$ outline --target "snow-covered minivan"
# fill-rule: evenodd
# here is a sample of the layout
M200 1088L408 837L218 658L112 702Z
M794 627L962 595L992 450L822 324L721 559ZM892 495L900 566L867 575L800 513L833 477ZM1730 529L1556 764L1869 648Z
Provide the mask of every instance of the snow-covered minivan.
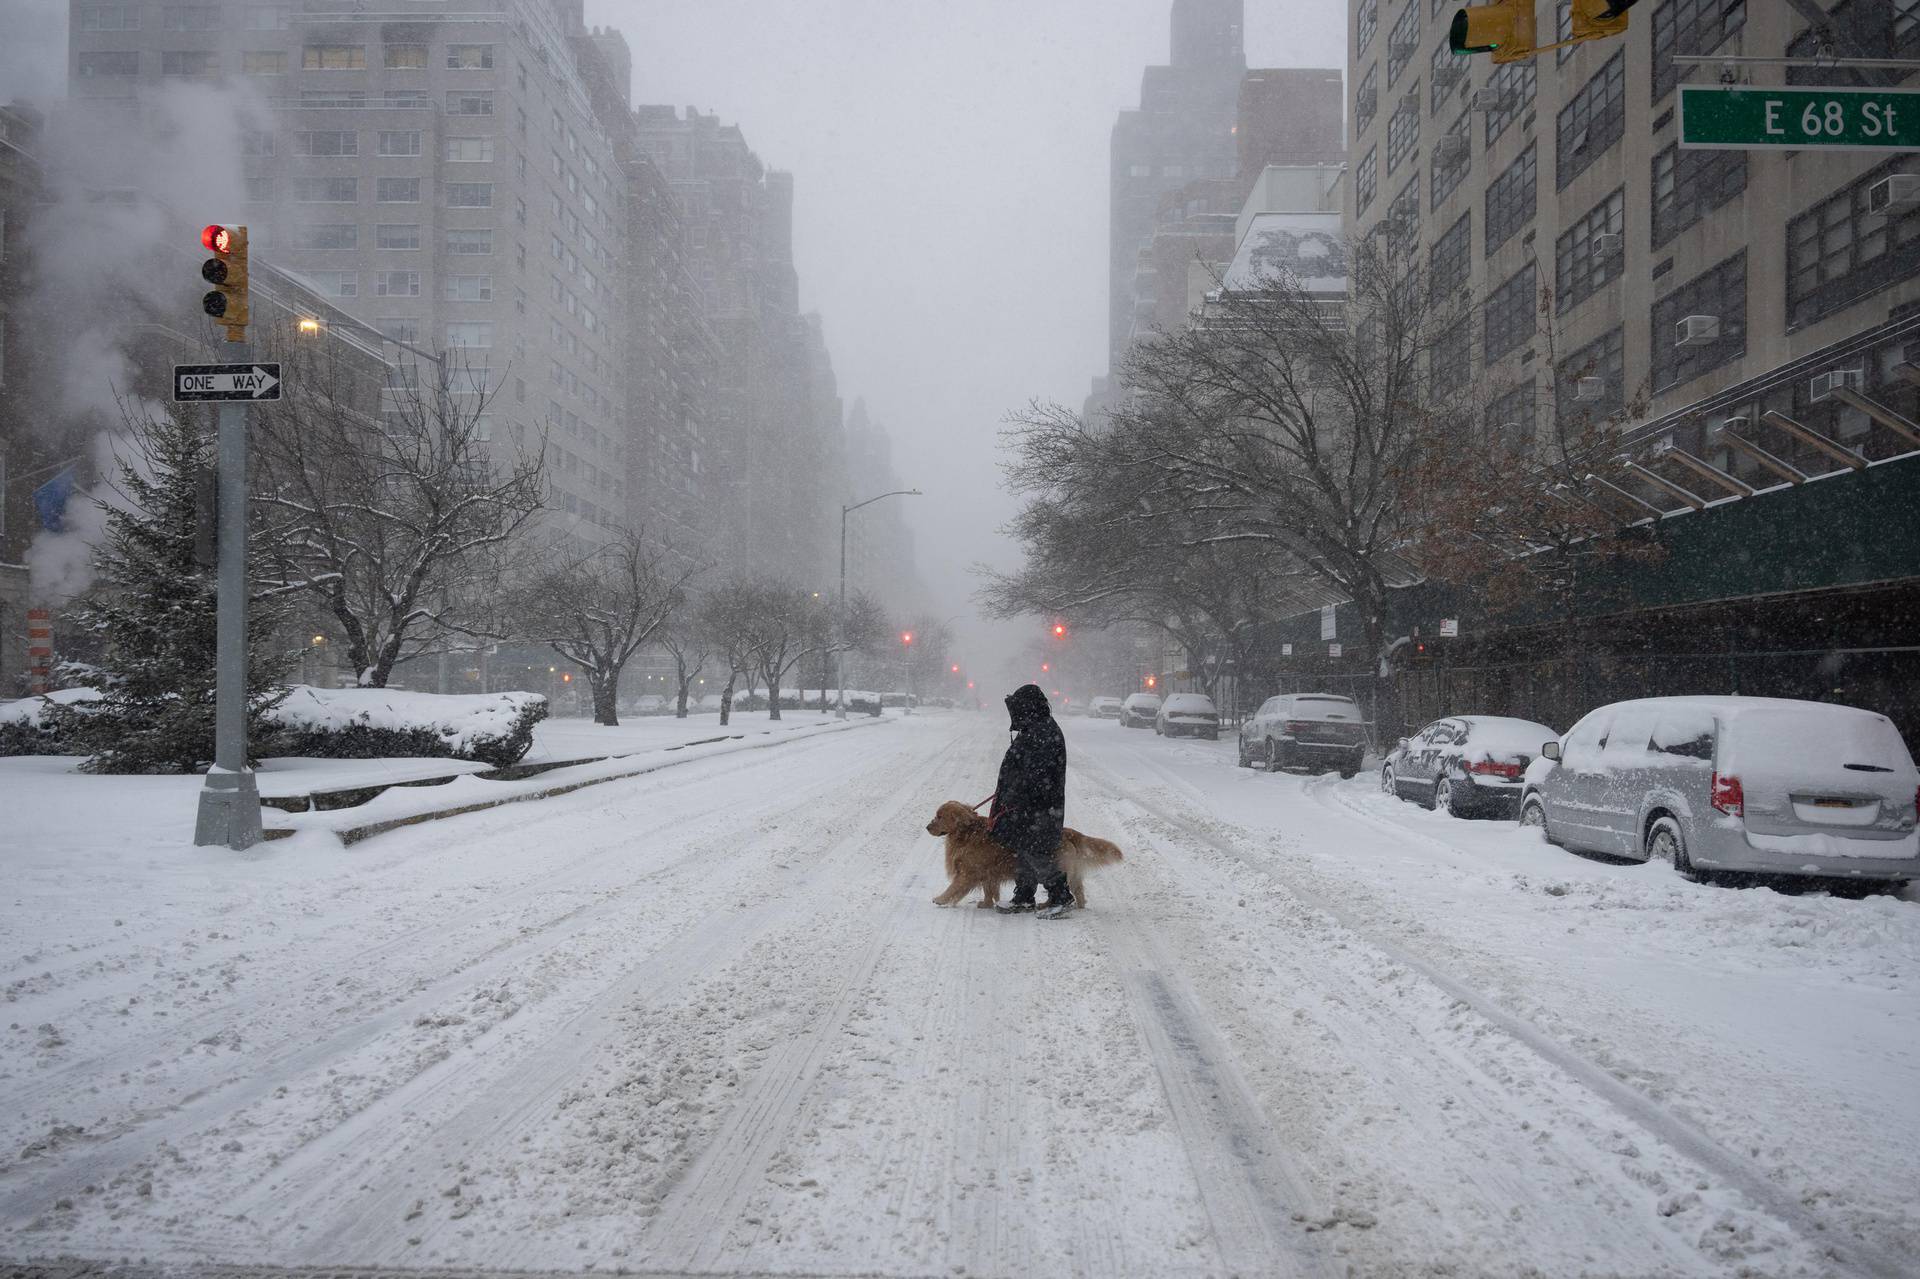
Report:
M1634 700L1603 706L1584 717L1558 741L1545 742L1524 780L1520 822L1541 829L1549 842L1592 852L1669 861L1681 874L1696 878L1721 870L1805 877L1897 882L1920 876L1920 834L1915 833L1920 775L1897 728L1883 715L1851 707L1782 699L1739 697L1687 697Z

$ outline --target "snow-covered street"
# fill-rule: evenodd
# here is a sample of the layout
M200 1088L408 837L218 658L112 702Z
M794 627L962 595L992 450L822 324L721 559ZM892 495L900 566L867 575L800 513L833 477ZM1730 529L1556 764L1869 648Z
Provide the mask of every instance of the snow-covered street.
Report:
M987 795L1005 739L1003 716L936 713L876 720L683 763L564 796L389 832L348 848L317 829L240 854L189 845L193 779L56 777L0 761L0 803L11 815L0 923L0 1257L760 1275L1890 1275L1910 1273L1920 1222L1920 905L1907 893L1856 901L1689 884L1667 868L1580 859L1504 823L1458 821L1381 795L1374 782L1236 769L1233 742L1170 742L1108 722L1067 720L1070 824L1121 843L1127 861L1090 879L1091 909L1056 923L928 904L945 880L925 825L939 801ZM154 829L144 842L96 838L84 788L148 788Z

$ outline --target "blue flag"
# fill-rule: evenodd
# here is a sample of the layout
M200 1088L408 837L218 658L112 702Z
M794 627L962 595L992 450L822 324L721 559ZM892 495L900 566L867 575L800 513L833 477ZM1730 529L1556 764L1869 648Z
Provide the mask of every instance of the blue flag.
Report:
M32 498L43 528L51 532L64 532L64 509L76 486L73 466L63 468L44 484L33 492Z

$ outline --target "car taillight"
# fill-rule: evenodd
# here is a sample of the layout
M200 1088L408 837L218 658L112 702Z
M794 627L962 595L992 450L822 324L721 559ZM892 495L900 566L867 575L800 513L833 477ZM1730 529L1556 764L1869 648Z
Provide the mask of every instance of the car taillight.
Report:
M1741 782L1737 777L1724 776L1715 772L1711 779L1711 804L1717 810L1731 816L1744 816L1744 797Z
M1307 726L1305 722L1297 721L1286 721L1283 725L1283 732L1290 735L1297 735L1305 731Z
M1498 776L1508 780L1516 780L1522 776L1524 769L1522 765L1514 763L1505 763L1488 760L1480 760L1465 764L1465 771L1471 774Z

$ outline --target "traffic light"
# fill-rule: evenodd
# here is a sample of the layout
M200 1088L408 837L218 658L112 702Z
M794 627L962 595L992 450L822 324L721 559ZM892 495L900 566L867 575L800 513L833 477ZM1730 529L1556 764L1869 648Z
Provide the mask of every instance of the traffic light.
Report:
M1529 59L1536 53L1536 23L1533 0L1500 0L1492 4L1466 7L1455 11L1449 31L1449 46L1454 54L1473 54L1491 52L1495 63L1505 63Z
M1571 0L1571 38L1564 43L1568 44L1625 34L1628 29L1627 11L1637 0Z
M1155 687L1157 682L1156 676L1148 674L1145 678L1145 686L1150 689Z
M960 669L957 664L953 664L950 669L952 673L957 675L959 673Z
M1416 638L1412 640L1409 654L1411 665L1426 665L1431 663L1435 654L1435 648L1432 641L1422 638Z
M1043 673L1050 673L1050 663L1042 663L1042 668Z
M1062 623L1055 623L1052 628L1052 634L1055 639L1065 638L1067 627Z
M202 263L201 272L203 279L214 287L202 299L203 311L226 329L228 342L240 342L246 340L246 327L249 321L247 229L243 226L227 226L215 224L206 226L201 233L201 243L213 256Z
M913 641L913 636L912 632L908 631L902 633L901 638L903 645L910 645Z

